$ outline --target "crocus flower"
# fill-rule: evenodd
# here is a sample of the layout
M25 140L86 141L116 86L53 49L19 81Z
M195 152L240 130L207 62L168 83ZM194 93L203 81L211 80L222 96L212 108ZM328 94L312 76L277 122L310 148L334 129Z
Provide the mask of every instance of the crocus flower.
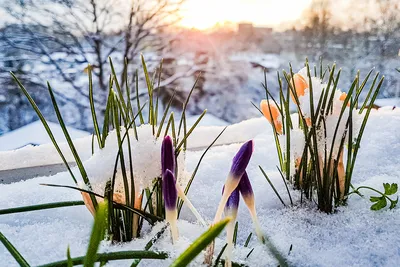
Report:
M276 131L278 134L282 134L282 120L281 115L278 109L278 108L274 102L270 100L262 100L260 104L260 107L263 114L268 121L272 124L274 124Z
M175 160L175 156L173 144L171 137L167 135L164 139L161 148L161 160L162 174L164 174L167 169L174 173L175 173L175 167L176 165Z
M170 136L166 136L163 141L161 148L161 161L162 171L163 175L167 170L169 170L175 175L177 170L176 165L175 157L175 153L172 140ZM176 192L177 190L178 195L184 202L189 208L200 222L205 226L207 225L206 223L187 197L183 190L178 183L175 182Z
M309 87L307 82L304 77L300 74L295 73L293 77L295 90L296 92L297 97L304 96L305 94L305 89L307 89ZM293 102L296 102L295 98L291 91L291 95Z
M254 149L254 142L251 140L242 145L240 149L233 159L230 172L226 181L224 185L224 191L220 202L214 219L214 223L218 222L221 218L225 205L229 197L239 184L240 180L243 175L250 160L252 153Z
M163 193L165 206L165 212L166 220L169 224L171 229L172 242L175 243L178 238L177 221L177 196L178 198L176 187L176 181L174 175L168 168L163 175L162 180Z
M238 186L239 191L250 213L255 229L256 233L258 237L261 242L264 242L264 238L261 229L256 212L254 195L252 187L250 181L246 172L245 171L242 177Z
M308 82L306 80L301 74L297 73L293 75L294 87L297 97L298 98L305 95L305 91L308 87L309 88ZM306 117L305 120L307 125L310 126L311 124L311 119L310 117ZM291 96L291 97L294 103L296 103L296 100L294 96L292 91L290 92Z
M87 208L94 217L95 214L95 209L89 193L83 192L81 192L81 193L83 200L84 203ZM125 196L118 192L113 194L113 201L117 203L125 205ZM104 200L104 199L97 197L96 198L97 202L103 202Z
M339 100L343 102L344 102L347 96L347 93L344 92L340 95ZM350 107L350 100L347 104L347 107Z
M339 183L340 199L342 200L344 199L345 189L345 171L343 161L343 149L340 154L337 168L338 179Z
M232 193L228 199L226 204L225 207L224 212L225 216L229 217L233 218L232 219L227 226L227 246L225 252L225 266L228 267L232 266L231 261L233 246L233 239L235 223L237 215L240 196L239 192L239 188L237 187ZM224 188L223 191L224 193Z

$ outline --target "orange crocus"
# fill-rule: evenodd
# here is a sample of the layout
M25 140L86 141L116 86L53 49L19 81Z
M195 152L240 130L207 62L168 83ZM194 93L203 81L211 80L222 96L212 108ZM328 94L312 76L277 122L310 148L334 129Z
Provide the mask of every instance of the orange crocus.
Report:
M90 211L93 216L95 215L95 209L93 205L93 203L90 197L90 194L85 192L81 192L82 197L86 207ZM113 201L123 205L125 204L125 200L124 196L120 193L114 193L113 196ZM96 200L99 202L105 201L103 199L96 197Z
M347 96L347 93L344 92L340 95L339 100L344 102ZM349 103L348 101L347 106L350 107L350 102Z
M275 127L276 130L278 134L282 134L282 122L280 118L280 113L277 106L276 105L273 101L269 100L262 100L260 104L260 107L262 112L265 117L271 124L274 123Z
M305 89L307 89L309 87L305 79L302 75L298 74L294 74L293 78L296 92L297 96L297 97L304 96L305 94ZM291 95L293 102L295 102L296 104L296 102L291 90Z

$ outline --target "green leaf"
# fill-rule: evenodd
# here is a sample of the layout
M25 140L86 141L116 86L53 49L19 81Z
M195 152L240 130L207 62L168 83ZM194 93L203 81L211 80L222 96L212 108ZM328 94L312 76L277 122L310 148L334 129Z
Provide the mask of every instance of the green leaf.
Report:
M22 267L28 267L30 266L28 263L18 251L4 235L0 232L0 240L6 248L14 258L19 264Z
M382 197L381 199L370 207L371 209L372 210L376 210L374 211L380 210L386 207L387 203L387 201L385 197Z
M382 196L382 197L371 196L370 199L371 202L377 202L381 200L381 199L385 197Z
M70 248L68 245L67 250L67 267L71 267L73 266L73 262L70 254Z
M98 208L95 215L94 225L93 226L89 244L85 259L84 260L84 267L94 267L94 263L96 262L96 254L98 250L101 241L103 240L106 228L107 228L107 200L98 204Z
M171 264L170 267L181 267L186 266L204 249L219 235L231 219L227 218L210 227L209 229L198 238Z
M244 247L248 247L248 245L251 239L252 235L252 233L250 233L245 242Z
M227 244L225 244L222 248L218 255L217 256L216 261L215 259L214 267L218 267L219 265L220 260L227 246Z
M385 194L387 195L391 195L395 194L398 190L398 185L396 183L392 183L389 187L389 188L386 192L386 188L385 190Z
M102 262L114 260L138 259L168 259L168 254L164 252L140 251L131 250L129 251L123 251L104 253L99 253L94 255L95 262ZM59 261L46 264L37 267L63 267L67 266L67 260L62 260L64 261ZM85 256L77 257L71 259L74 265L82 265L85 260Z
M73 206L84 205L84 201L67 201L65 202L58 202L41 204L28 206L19 207L6 209L0 210L0 215L10 214L23 212L40 210L56 208Z
M389 208L392 209L396 207L398 202L398 196L397 199L393 201L394 200L392 200Z
M383 187L384 187L385 194L389 194L390 192L390 184L388 183L383 183Z
M23 92L32 107L41 121L48 135L57 151L71 176L75 183L77 185L77 181L69 165L54 136L46 120L41 112L35 102L26 89L18 79L15 75L15 74L11 72L11 75L20 88Z

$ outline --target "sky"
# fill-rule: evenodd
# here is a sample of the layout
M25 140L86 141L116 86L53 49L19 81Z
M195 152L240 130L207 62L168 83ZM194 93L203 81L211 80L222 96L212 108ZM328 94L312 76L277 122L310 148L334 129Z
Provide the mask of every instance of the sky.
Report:
M251 22L256 25L261 26L277 26L283 23L287 23L295 20L299 18L304 10L308 7L312 0L187 0L181 13L183 17L181 25L188 28L207 29L213 27L216 23L232 22L236 23L241 22Z

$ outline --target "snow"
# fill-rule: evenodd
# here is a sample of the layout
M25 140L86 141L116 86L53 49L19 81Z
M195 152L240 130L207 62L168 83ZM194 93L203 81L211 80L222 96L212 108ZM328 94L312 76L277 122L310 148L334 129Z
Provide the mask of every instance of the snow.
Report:
M294 206L283 207L258 168L260 164L272 181L286 204L290 203L285 187L277 170L278 162L270 124L263 118L257 118L228 127L220 141L222 145L212 148L205 156L189 192L188 196L203 217L210 222L214 216L221 194L222 187L230 168L231 161L243 141L254 137L255 151L247 169L254 191L261 227L283 254L287 255L291 244L293 248L288 258L293 266L397 266L400 261L400 237L397 232L400 227L400 211L398 207L393 210L370 211L369 192L365 190L365 199L355 195L351 196L347 206L339 208L336 213L329 215L317 211L312 203L300 205L300 196L298 192L291 190ZM85 207L81 206L0 216L0 230L33 266L66 258L66 248L70 246L72 256L82 256L86 251L92 223L92 217ZM400 148L400 110L372 110L364 135L356 165L353 180L354 186L367 185L382 190L382 182L399 182L400 173L398 152ZM63 172L50 177L40 177L21 182L0 186L0 209L50 202L82 199L79 192L67 189L40 186L39 183L73 184L72 179ZM251 266L277 266L276 262L271 258L265 248L257 242L253 234L248 248L243 247L246 238L253 230L250 217L243 201L240 202L238 217L238 244L233 252L233 260ZM206 229L194 221L194 216L184 207L178 225L180 237L176 245L171 245L169 230L151 249L167 251L171 258L164 261L143 260L140 266L167 266ZM102 242L101 251L109 251L135 249L143 249L147 241L155 235L164 224L159 222L152 230L146 226L145 236L124 245L112 245L108 242ZM192 146L203 145L213 139L224 127L201 127L194 132L189 144L193 141ZM186 170L190 172L194 169L205 148L186 151ZM4 266L17 266L13 258L4 247L0 245L0 257ZM216 254L226 242L223 234L216 241ZM127 266L133 261L116 261L106 266ZM204 258L200 255L191 266L200 266ZM97 166L99 172L107 166L93 162L93 166ZM253 252L247 260L244 259L253 247Z
M377 99L375 100L375 104L380 107L387 107L392 108L400 106L400 98L380 98L382 99Z
M211 114L206 113L201 120L198 125L199 126L227 126L229 123ZM190 127L195 124L199 116L191 116L186 119L187 127ZM180 122L178 121L177 121L178 123ZM180 124L175 124L178 125Z
M50 143L51 141L45 129L40 120L34 122L0 136L0 151L14 150L25 146L30 145L36 146L38 145ZM55 137L58 142L64 142L66 141L60 125L56 123L48 122L49 126ZM90 133L88 132L72 128L73 127L67 127L69 133L72 139L83 137L90 135Z
M52 143L39 146L28 146L12 151L0 151L0 170L7 170L63 163ZM253 138L260 133L266 131L272 131L268 125L260 126L260 122L265 120L262 118L256 118L237 124L229 125L222 136L217 140L216 145L220 145L246 141ZM193 150L207 147L217 136L224 128L223 126L201 126L201 123L193 132L188 139L188 148ZM74 140L74 144L82 161L89 159L92 155L91 151L92 137L89 136L80 138ZM67 143L59 143L60 148L69 163L75 161ZM219 125L214 121L206 120L204 125ZM196 121L199 116L189 117L188 127L190 127L190 121ZM244 133L237 130L242 127L251 129ZM115 137L109 139L116 140ZM96 144L94 149L97 150Z

